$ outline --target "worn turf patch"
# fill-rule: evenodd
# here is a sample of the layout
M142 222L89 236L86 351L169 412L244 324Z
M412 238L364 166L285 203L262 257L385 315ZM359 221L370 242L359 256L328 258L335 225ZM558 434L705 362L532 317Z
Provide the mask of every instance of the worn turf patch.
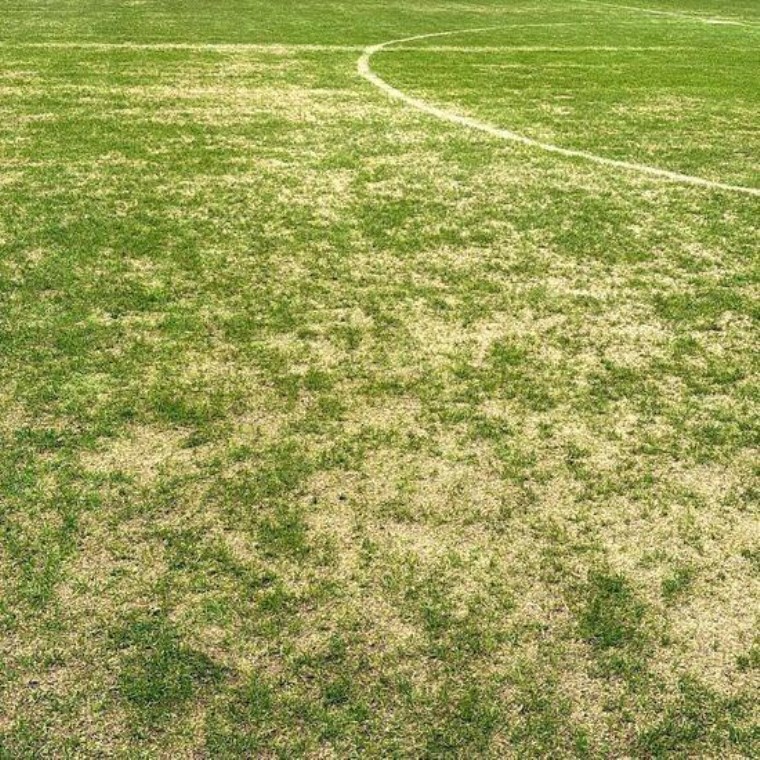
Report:
M372 58L373 70L415 97L541 141L733 184L758 187L756 42L760 17L752 0L640 0L652 13L600 2L386 1L371 3L239 0L199 3L28 0L0 12L0 753L4 757L461 757L751 757L757 754L758 603L760 584L757 460L757 198L544 152L450 123L390 99L356 74L361 50L387 40L468 28L492 30L387 47Z

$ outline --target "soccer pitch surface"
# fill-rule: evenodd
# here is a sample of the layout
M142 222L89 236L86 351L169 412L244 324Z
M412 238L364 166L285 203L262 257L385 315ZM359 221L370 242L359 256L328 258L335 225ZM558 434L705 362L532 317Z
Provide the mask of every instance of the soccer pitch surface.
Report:
M757 461L757 267L760 172L760 5L754 0L636 0L637 6L578 0L331 0L141 0L3 0L0 4L0 757L757 757L760 575Z

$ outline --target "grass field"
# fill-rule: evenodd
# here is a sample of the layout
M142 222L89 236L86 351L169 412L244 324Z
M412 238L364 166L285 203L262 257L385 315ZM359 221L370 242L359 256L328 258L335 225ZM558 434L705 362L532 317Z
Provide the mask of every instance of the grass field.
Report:
M757 331L760 159L760 6L756 0L635 0L644 10L582 0L0 0L0 757L758 757L760 741L755 700L760 682ZM414 101L549 145L739 187L734 191L690 184L545 150L447 121L387 95L358 74L357 62L367 45L443 32L459 33L389 45L369 60L375 75Z

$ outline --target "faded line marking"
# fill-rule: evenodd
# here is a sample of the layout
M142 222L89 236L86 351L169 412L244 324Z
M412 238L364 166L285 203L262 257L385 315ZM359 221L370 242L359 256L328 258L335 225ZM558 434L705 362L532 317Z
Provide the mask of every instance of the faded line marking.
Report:
M704 52L705 48L700 46L569 46L565 47L553 46L467 46L445 45L403 45L401 46L384 48L385 52L400 52L407 51L430 52L485 53L530 53L539 52L562 53L602 52L617 53L658 52ZM720 46L721 51L730 50L734 52L754 52L754 48L730 47Z
M42 49L77 49L102 51L119 50L157 50L241 52L261 52L279 54L295 52L357 52L363 49L363 45L296 44L269 43L161 43L115 42L116 43L77 41L45 42L24 42L18 43L2 41L0 47Z
M741 20L729 19L717 17L708 17L675 11L671 11L604 2L598 2L595 0L575 0L585 5L606 7L632 11L653 15L689 20L700 23L712 25L721 25L738 26L753 29L760 29L760 22L756 23Z
M157 50L241 52L258 52L280 54L303 52L362 52L367 45L361 44L352 44L272 43L195 43L173 42L139 42L125 41L121 42L81 41L74 40L64 41L18 42L10 40L0 40L0 48L61 49L78 49L99 51L122 50ZM593 22L536 22L511 24L511 28L536 28L592 25Z
M756 196L760 196L760 189L723 183L642 164L603 157L592 153L566 148L534 139L442 108L410 95L392 86L376 74L371 67L372 56L393 46L421 40L488 31L504 28L504 26L457 30L420 35L386 42L367 47L357 62L357 71L361 76L387 95L440 120L479 131L500 139L506 140L569 158L585 160L596 164L638 173L673 182L693 185L715 190L723 190Z

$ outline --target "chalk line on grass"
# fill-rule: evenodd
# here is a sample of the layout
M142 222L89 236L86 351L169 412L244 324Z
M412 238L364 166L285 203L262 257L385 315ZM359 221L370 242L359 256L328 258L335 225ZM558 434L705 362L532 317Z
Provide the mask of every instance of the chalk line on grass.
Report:
M136 42L128 41L118 42L82 41L66 41L16 42L0 41L0 47L39 49L62 49L102 51L167 51L256 52L282 54L304 52L360 52L364 45L293 43L198 43L172 42Z
M0 39L0 47L14 49L77 49L108 52L121 50L150 51L166 51L255 52L280 54L306 52L361 52L366 48L366 44L338 44L297 42L287 43L283 42L219 43L208 42L136 41L125 40L110 42L94 40L67 40L17 41ZM536 28L576 26L588 25L582 22L517 22L509 28Z
M579 46L533 45L498 46L494 45L470 46L446 45L416 45L404 44L403 46L386 48L385 52L403 52L410 51L434 53L443 53L450 52L480 54L485 53L534 53L538 52L557 53L582 53L586 52L601 53L677 52L703 52L705 48L697 46L668 46L664 45L630 46L593 45ZM755 48L731 46L721 46L720 51L745 52L754 52Z
M568 158L585 160L600 165L638 173L673 182L698 186L714 190L730 191L760 197L760 188L728 184L638 163L609 158L592 153L563 147L531 138L513 131L492 125L475 118L451 111L410 95L388 83L372 70L371 61L373 56L394 46L416 41L503 29L503 26L455 30L418 35L376 44L365 48L357 63L357 72L365 79L387 95L440 120L482 132L497 138L513 142Z
M760 29L760 23L755 23L742 20L717 17L707 17L694 14L650 8L605 2L598 0L575 0L586 5L619 9L659 16L669 17L697 22L712 25L717 25L738 26L753 29Z

